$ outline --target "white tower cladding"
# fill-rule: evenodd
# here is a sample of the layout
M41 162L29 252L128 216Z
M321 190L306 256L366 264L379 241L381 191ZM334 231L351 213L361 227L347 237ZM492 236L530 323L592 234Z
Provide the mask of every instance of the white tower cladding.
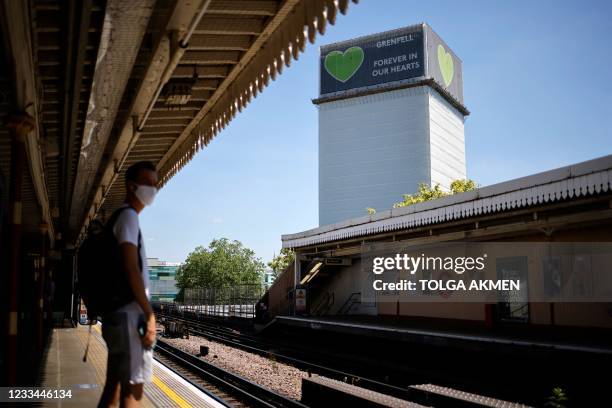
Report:
M463 105L462 62L428 25L417 25L328 45L321 47L320 96L312 102L319 106L319 224L324 225L364 215L368 207L384 211L402 199L402 194L417 192L419 182L431 185L439 184L444 189L448 189L452 180L466 178L464 126L464 119L469 113Z

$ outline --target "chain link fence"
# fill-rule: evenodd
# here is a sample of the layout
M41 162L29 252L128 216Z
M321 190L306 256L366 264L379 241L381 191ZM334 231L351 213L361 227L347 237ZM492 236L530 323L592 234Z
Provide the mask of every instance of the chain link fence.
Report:
M222 317L238 317L251 318L255 317L256 308L255 305L261 298L265 292L265 290L262 285L253 284L255 285L240 285L223 287L203 288L191 288L185 289L184 296L183 310L209 316Z

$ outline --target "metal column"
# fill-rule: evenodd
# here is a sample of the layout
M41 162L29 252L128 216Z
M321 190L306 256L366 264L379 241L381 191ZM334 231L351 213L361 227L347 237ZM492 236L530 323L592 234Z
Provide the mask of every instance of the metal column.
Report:
M47 272L46 264L47 250L47 242L48 225L45 223L41 223L39 227L41 234L41 238L40 257L36 274L37 293L36 297L35 312L37 328L36 335L37 333L37 348L38 352L42 352L44 341L44 328L43 324L44 306L44 298L45 280Z
M9 280L9 314L7 332L7 375L8 385L15 385L17 381L18 329L20 261L21 256L22 216L22 184L26 161L25 139L27 135L35 127L34 118L24 113L17 115L12 115L7 118L7 126L10 131L12 141L11 150L11 164L9 188L10 257Z

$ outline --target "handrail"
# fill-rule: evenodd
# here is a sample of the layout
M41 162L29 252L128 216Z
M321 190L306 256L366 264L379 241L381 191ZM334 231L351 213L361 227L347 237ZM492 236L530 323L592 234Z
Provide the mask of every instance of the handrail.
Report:
M312 315L321 315L325 314L334 303L335 299L335 297L334 292L326 292L326 293L322 301L317 304L313 309Z
M343 305L339 308L336 314L338 315L343 314L348 314L353 305L357 303L361 303L361 300L354 300L355 295L361 296L361 292L353 292L347 299ZM351 303L350 304L346 310L344 310L347 305L347 304Z
M511 318L514 313L519 312L528 307L529 305L529 303L524 303L524 304L518 307L513 309L510 306L509 308L510 314L511 316ZM511 305L512 302L509 302L509 305Z

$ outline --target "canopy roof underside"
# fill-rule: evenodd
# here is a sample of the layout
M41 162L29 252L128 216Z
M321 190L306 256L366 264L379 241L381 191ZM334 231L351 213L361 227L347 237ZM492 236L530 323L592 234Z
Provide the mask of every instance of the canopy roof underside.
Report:
M238 113L290 64L317 35L325 32L327 23L334 24L338 12L346 13L349 0L207 0L188 2L165 0L90 0L13 2L4 0L2 4L3 55L10 69L0 75L3 97L0 106L4 112L26 112L37 121L38 127L29 146L35 154L28 155L30 177L25 180L24 208L39 209L31 223L49 222L53 233L62 232L67 242L76 243L94 217L107 217L124 199L123 176L128 166L140 160L151 160L159 170L161 188ZM0 136L1 171L8 177L10 158L10 135L4 128ZM30 83L25 92L16 92L15 83Z

